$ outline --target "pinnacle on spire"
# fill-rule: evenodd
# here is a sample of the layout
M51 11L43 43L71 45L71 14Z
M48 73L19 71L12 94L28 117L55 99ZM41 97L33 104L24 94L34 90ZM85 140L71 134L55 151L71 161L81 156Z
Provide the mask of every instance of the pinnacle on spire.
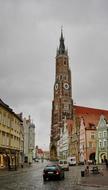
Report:
M57 53L57 55L61 55L66 54L65 45L64 43L63 30L61 26L61 34L59 47Z
M63 33L63 26L61 26L61 38L64 42Z

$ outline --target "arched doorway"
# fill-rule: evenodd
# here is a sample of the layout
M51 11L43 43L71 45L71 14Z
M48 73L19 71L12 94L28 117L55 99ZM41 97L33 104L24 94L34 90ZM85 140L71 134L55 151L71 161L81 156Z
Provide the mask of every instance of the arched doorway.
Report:
M108 158L107 157L106 153L101 153L99 157L99 163L104 163L106 161L104 160Z
M57 160L57 152L56 147L53 143L53 145L51 145L50 152L50 160Z
M89 159L90 161L91 159L94 163L95 159L95 152L94 152L90 154Z

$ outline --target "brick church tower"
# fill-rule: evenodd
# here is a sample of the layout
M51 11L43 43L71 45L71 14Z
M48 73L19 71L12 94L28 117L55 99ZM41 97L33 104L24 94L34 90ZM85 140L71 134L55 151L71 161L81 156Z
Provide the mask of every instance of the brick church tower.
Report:
M52 102L52 119L51 128L50 147L50 155L51 159L56 159L57 157L57 141L59 140L60 136L60 128L62 127L64 118L65 119L72 119L73 117L73 103L72 96L71 77L71 72L69 66L69 59L67 50L65 48L64 39L62 30L61 29L61 34L59 48L57 49L56 60L56 71L55 75L54 92L54 98Z

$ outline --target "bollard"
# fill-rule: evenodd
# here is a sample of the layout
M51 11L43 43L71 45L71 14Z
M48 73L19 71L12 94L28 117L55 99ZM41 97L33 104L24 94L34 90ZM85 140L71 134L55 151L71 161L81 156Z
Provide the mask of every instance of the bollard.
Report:
M81 177L84 177L85 173L84 171L81 171Z

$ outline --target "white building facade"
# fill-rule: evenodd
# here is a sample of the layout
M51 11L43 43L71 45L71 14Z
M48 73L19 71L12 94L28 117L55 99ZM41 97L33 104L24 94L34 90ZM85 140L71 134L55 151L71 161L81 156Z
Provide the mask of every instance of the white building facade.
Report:
M31 121L30 116L29 119L24 118L23 120L24 130L24 161L27 163L32 163L34 157L35 147L35 126Z
M59 158L62 159L67 159L68 155L69 147L69 140L68 127L66 121L65 121L63 126L60 131L60 135L59 146Z
M99 164L105 162L105 158L106 159L108 160L108 124L104 116L102 115L101 115L97 128L97 133L96 146L97 144L96 149L96 160L97 164Z
M86 160L85 151L85 147L86 143L85 140L86 142L85 131L85 127L84 123L83 118L81 118L80 125L80 136L79 141L80 139L79 146L79 153L80 151L79 155L79 159L80 163L84 163L85 158Z

